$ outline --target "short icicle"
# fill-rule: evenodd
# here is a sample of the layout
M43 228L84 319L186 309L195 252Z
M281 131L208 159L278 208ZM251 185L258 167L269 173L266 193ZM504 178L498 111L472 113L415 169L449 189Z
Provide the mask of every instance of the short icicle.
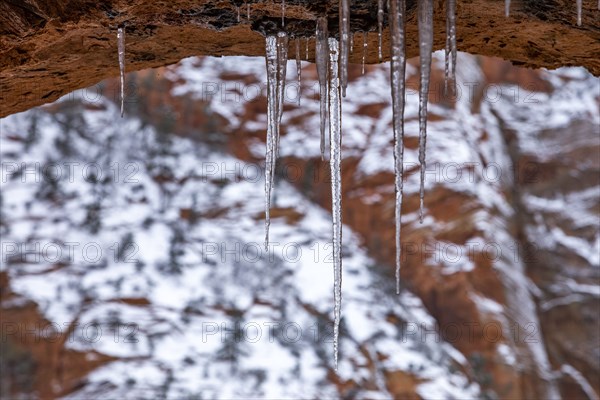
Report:
M250 3L247 3L246 6L247 16L247 20L250 21L251 12L250 9Z
M404 130L405 88L405 70L406 66L405 45L405 0L389 0L389 17L391 48L391 88L393 115L394 147L395 173L395 189L396 201L395 205L396 251L396 269L395 273L396 283L396 293L400 294L401 239L401 216L403 196L403 164L404 148L403 144Z
M301 69L300 48L300 39L296 37L295 42L295 47L296 69L297 75L298 93L298 106L300 106L301 102Z
M419 152L420 174L420 196L419 219L422 224L423 220L424 196L425 171L426 167L426 150L427 108L433 44L433 0L419 0L418 5L418 32L419 46L420 68L419 110Z
M346 97L346 92L348 77L349 49L350 23L350 15L349 0L339 0L339 10L340 32L340 76L342 97Z
M237 21L239 24L240 20L240 7L238 6L236 6L237 14Z
M124 27L119 27L117 32L118 58L120 74L120 85L121 107L121 119L124 115L124 91L125 69L125 32Z
M339 42L334 38L329 38L329 107L330 151L331 184L332 196L332 228L334 275L334 361L336 372L338 367L339 339L339 329L341 317L342 257L341 253L342 233L341 176L341 127L342 123L341 104L340 81L338 73Z
M305 60L307 60L308 62L309 56L309 46L310 38L307 37L306 39L305 48Z
M510 13L510 8L511 0L505 0L505 17L509 17Z
M285 0L282 0L281 7L281 11L282 15L281 19L282 23L282 27L285 27L285 8L286 10Z
M445 58L445 93L448 94L448 82L450 82L453 94L456 92L456 70L455 72L457 52L456 41L456 0L446 0L446 35Z
M363 41L362 60L362 66L361 71L362 69L362 75L364 75L365 71L365 63L368 45L367 40L367 33L365 32L363 32Z
M279 152L280 131L279 126L281 122L283 111L283 107L285 92L285 87L287 67L289 39L285 32L279 32L277 38L277 112L277 126L278 124L276 140L276 157L278 156Z
M383 57L382 54L382 34L383 30L384 10L384 4L383 0L378 0L378 10L377 14L378 30L378 56L379 62L382 62Z
M328 106L327 102L328 84L328 59L329 55L328 40L328 34L327 17L319 17L317 20L315 58L320 90L320 147L322 160L324 160L325 148L325 132L327 120L327 110Z
M577 12L577 25L580 26L582 25L582 0L576 0Z

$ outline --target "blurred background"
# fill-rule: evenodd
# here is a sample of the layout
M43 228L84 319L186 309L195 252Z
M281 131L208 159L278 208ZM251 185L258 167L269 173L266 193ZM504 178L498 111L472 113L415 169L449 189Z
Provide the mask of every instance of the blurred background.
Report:
M266 129L266 79L264 58L186 58L174 66L131 73L126 76L125 118L120 118L118 80L109 80L67 95L57 102L0 119L2 172L0 197L2 356L2 399L210 399L215 398L428 399L600 398L600 80L579 67L553 71L521 69L498 59L459 54L457 93L444 94L443 53L435 53L430 95L424 223L418 222L418 60L409 60L406 115L402 293L395 295L393 137L388 65L351 66L348 91L343 103L343 294L339 370L333 368L333 308L329 161L320 159L318 86L315 65L303 62L300 88L294 62L290 60L272 213L270 248L264 249L264 161Z

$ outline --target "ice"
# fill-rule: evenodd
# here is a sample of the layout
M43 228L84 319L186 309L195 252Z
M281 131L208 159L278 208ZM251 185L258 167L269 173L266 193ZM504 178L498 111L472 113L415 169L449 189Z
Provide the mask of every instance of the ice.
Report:
M383 57L382 56L382 35L383 27L384 11L383 6L384 8L384 4L383 0L378 0L378 10L377 14L378 28L378 54L379 62L381 62ZM390 16L393 18L396 16Z
M301 100L301 69L300 48L300 39L296 37L295 42L295 49L296 55L295 53L296 63L297 81L298 87L298 106L300 106Z
M121 106L121 118L124 114L124 86L125 64L125 31L123 27L119 27L117 32L118 50L118 57L120 73L120 84Z
M450 81L452 90L452 94L456 92L456 71L455 73L457 52L456 39L456 0L447 0L446 5L446 36L445 59L445 93L448 94L448 82Z
M423 0L418 2L418 34L419 40L420 74L419 109L419 152L420 174L420 199L419 218L421 223L423 222L424 194L425 173L426 165L426 140L427 118L427 108L432 55L433 39L433 0Z
M280 124L283 111L283 105L285 93L285 88L288 54L289 39L285 32L279 32L277 38L277 111L278 109L277 118L277 123ZM279 127L277 130L277 147L279 144Z
M334 279L334 362L336 370L338 365L339 329L341 314L341 295L342 273L341 245L342 241L341 176L341 110L340 79L338 73L339 42L334 38L329 38L330 59L329 64L329 115L330 141L330 160L331 178L333 235L332 233L333 249Z
M307 37L306 39L305 48L305 58L308 62L309 56L309 46L310 38Z
M396 293L400 294L400 273L401 251L401 215L403 191L403 162L404 148L403 144L404 130L405 84L405 70L406 66L405 49L405 29L404 25L405 11L405 0L390 0L389 3L391 50L391 83L393 118L394 142L395 178L395 192L396 196L395 213L396 237Z
M273 184L276 161L279 149L279 127L281 120L283 105L287 59L288 40L286 33L280 32L277 36L271 35L267 36L266 41L267 92L267 118L268 122L267 127L267 136L265 170L265 248L268 249L269 238L270 216L271 195Z
M328 30L326 17L320 17L317 19L316 42L315 56L318 76L320 91L320 126L321 140L320 144L321 152L321 158L324 159L325 149L325 129L327 121L327 93L328 71L328 57L329 53L328 44Z
M342 96L346 97L346 91L348 78L349 48L350 24L350 9L348 0L340 0L339 5L340 33L340 79Z
M362 61L362 69L361 71L364 76L365 70L365 63L368 46L367 41L367 33L365 32L363 32L363 42Z

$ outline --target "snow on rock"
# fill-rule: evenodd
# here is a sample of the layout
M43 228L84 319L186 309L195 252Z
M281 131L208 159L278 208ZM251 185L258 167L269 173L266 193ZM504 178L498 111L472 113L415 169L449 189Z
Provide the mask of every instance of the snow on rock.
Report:
M2 213L8 217L2 243L52 243L64 251L64 243L73 242L73 257L63 251L59 264L43 254L37 263L14 259L1 266L9 275L12 290L38 303L44 316L53 323L79 326L66 348L118 357L116 361L92 371L78 390L64 397L68 399L103 397L130 399L153 397L264 398L338 397L340 392L327 375L332 368L332 312L331 216L286 183L278 185L276 207L286 213L272 216L270 249L265 251L261 242L263 197L256 181L208 173L207 165L225 165L242 171L248 164L197 141L159 133L128 113L121 124L109 124L121 113L117 106L103 98L90 110L79 102L63 99L55 105L2 119L2 157L6 162L65 166L67 162L88 166L94 163L111 179L93 178L75 169L72 181L59 180L56 184L45 178L36 182L28 175L9 174L2 182ZM433 321L417 298L406 293L398 299L381 274L377 263L366 254L354 232L344 226L344 304L341 321L339 379L356 381L356 397L390 398L390 393L380 377L385 371L401 370L420 378L422 395L462 398L477 396L478 386L451 366L457 363L450 345L420 340L417 332L398 340L404 328L386 317L391 315L419 326ZM380 351L394 355L374 371L367 365ZM209 74L214 69L188 70L191 59L181 63L182 73ZM37 139L27 139L35 119ZM75 121L64 121L66 114L79 116ZM282 137L282 149L290 148ZM82 252L85 245L95 251ZM220 210L215 218L210 211Z
M98 324L112 342L75 339L69 348L117 356L120 360L95 370L72 399L103 395L119 398L202 396L210 398L287 397L340 397L340 388L333 380L333 271L331 259L331 215L287 182L277 182L273 198L270 249L265 252L262 242L264 210L262 166L246 163L208 142L167 135L137 119L133 111L120 121L118 107L103 97L89 108L65 98L55 105L2 119L2 159L12 163L96 162L113 177L106 182L82 179L80 167L71 180L32 182L30 174L2 180L3 241L80 242L70 262L2 262L13 290L37 302L47 319L61 323ZM583 183L598 167L581 149L597 149L598 139L587 133L598 129L597 79L579 69L566 68L539 74L554 90L532 91L513 84L497 84L498 98L485 93L486 77L477 58L459 52L456 73L458 99L429 99L426 187L426 201L442 202L427 209L421 226L415 206L403 215L405 237L421 231L428 245L444 249L444 257L424 257L417 267L435 290L456 276L484 276L507 297L504 301L479 290L480 281L464 279L466 298L482 319L538 326L564 306L582 307L599 296L597 281L599 240L596 227L598 190ZM388 267L361 246L366 240L344 225L341 246L344 263L343 305L341 313L338 375L344 384L352 379L355 398L390 398L385 373L399 370L418 379L416 392L424 398L474 398L481 389L469 374L470 354L441 341L422 340L421 329L436 329L436 307L455 298L443 298L428 311L430 296L417 297L404 288L398 298ZM174 97L189 97L230 123L219 127L219 134L230 138L243 130L249 158L264 159L263 136L268 123L264 113L248 114L247 104L266 97L266 72L263 58L189 58L165 70ZM351 178L359 182L394 172L392 108L389 92L390 72L386 63L350 81L343 104L342 157L358 162ZM313 66L305 67L302 108L297 107L296 89L288 81L280 142L280 156L314 161L320 158L319 86ZM544 398L556 397L557 363L545 349L565 345L564 354L576 353L572 338L555 338L556 332L537 330L533 344L507 340L496 344L494 357L510 368L542 377ZM404 196L419 199L419 107L417 63L407 63ZM346 195L375 208L393 210L394 183L392 178L376 190L356 184ZM535 172L547 171L559 159L564 163L557 188L536 175L536 181L526 186L517 171L523 161L532 163ZM517 229L547 257L537 264L524 260L516 248ZM468 245L481 248L492 243L501 253L485 267L468 255ZM102 251L103 259L91 262L82 255L83 244L94 242ZM434 213L456 197L461 203L445 219ZM586 371L562 371L585 387ZM444 70L444 53L433 54L432 68ZM586 345L579 359L594 355L594 348ZM208 168L217 165L238 171L234 174ZM451 239L465 229L467 243ZM415 324L417 331L405 329L399 321ZM463 310L441 309L445 312L460 316ZM255 171L253 180L240 171Z

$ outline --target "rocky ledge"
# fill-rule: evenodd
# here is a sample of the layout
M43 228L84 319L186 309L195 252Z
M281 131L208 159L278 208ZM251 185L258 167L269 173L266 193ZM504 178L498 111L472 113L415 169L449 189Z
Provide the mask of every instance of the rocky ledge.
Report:
M87 87L105 78L118 75L116 29L125 25L127 45L127 71L167 65L192 55L228 56L233 55L260 56L264 54L263 32L283 28L293 37L309 38L313 35L316 16L329 15L331 31L335 31L338 23L337 0L285 0L285 27L282 26L282 1L260 0L179 0L165 1L143 0L114 0L99 2L92 0L7 0L0 3L0 117L52 101L78 88ZM515 64L535 68L557 68L563 66L583 66L596 76L600 75L600 13L593 2L584 2L582 26L577 26L575 2L563 0L542 1L526 0L513 4L510 17L504 17L504 1L469 0L457 2L457 39L459 51L503 58ZM351 2L351 30L360 40L353 41L356 48L362 47L362 32L368 32L367 63L377 63L377 1L356 0ZM416 0L407 0L407 51L409 57L418 55L416 12ZM435 49L443 48L445 41L445 20L444 3L440 1L435 4ZM383 57L389 59L387 30L383 33ZM361 52L355 50L351 62L361 62ZM314 44L310 43L309 60L314 57Z

